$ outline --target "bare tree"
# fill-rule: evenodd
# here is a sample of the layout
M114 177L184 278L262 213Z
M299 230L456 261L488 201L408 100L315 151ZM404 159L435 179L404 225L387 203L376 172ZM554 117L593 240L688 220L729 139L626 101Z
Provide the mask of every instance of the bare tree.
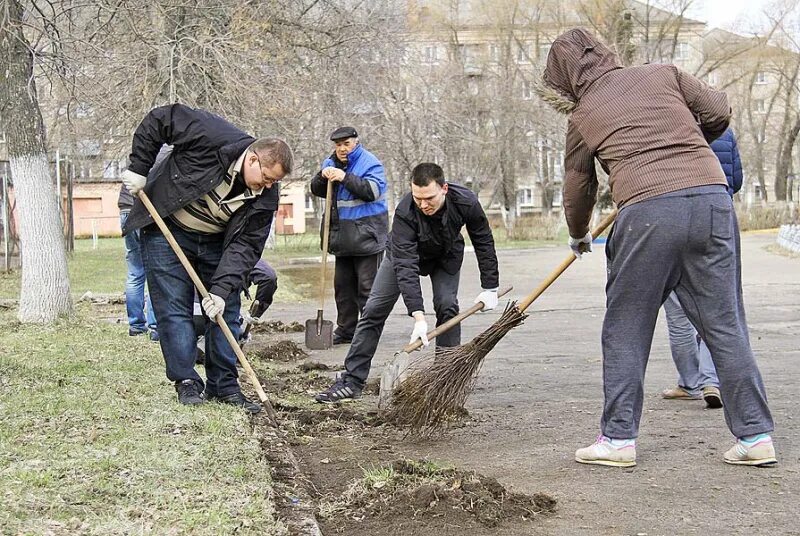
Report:
M25 13L19 0L3 0L0 16L0 54L6 67L6 75L0 83L0 109L7 138L10 164L14 180L19 216L19 233L21 245L22 278L18 316L21 322L48 323L72 311L68 272L57 197L51 178L46 154L44 126L38 100L34 75L33 50L24 32Z

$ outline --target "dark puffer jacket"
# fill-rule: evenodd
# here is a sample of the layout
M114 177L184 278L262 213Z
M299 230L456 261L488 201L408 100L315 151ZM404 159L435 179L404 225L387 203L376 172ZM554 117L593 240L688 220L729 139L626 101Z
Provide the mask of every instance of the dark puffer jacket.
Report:
M743 184L743 173L741 160L735 136L732 130L729 127L720 137L712 142L710 146L720 162L722 169L725 174L728 184L728 192L731 196L739 191Z

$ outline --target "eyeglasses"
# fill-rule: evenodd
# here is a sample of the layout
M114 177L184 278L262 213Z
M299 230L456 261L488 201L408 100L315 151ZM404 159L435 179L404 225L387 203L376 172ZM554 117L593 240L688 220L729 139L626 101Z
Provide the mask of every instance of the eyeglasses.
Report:
M254 151L252 151L257 158L260 173L265 186L269 184L280 182L282 179L282 177L277 179L269 176L265 174L262 165L260 156Z

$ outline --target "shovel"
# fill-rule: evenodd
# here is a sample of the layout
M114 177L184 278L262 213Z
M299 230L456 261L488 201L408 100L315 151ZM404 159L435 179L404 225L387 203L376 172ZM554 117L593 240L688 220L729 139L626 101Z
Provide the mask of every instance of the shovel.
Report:
M230 329L221 314L217 314L215 319L242 366L245 370L267 414L268 419L273 426L277 428L277 420L275 412L255 372L249 363ZM167 240L196 287L202 298L207 298L209 294L199 277L172 234L144 191L140 189L138 196Z
M390 363L386 365L381 377L379 399L379 407L384 407L391 397L393 390L397 388L410 371L410 353L422 347L422 341L418 339L414 343L410 343L401 350L395 353ZM484 303L478 302L468 309L430 331L427 335L429 341L444 333L470 316L483 309ZM498 298L502 297L514 288L509 286L498 291Z
M239 344L240 348L243 348L245 344L249 341L249 335L252 328L253 324L245 321L241 327L242 333ZM257 309L259 304L259 300L254 300L251 304L249 311L250 316L252 317Z
M329 320L323 320L328 249L330 226L330 218L332 202L332 196L333 182L328 180L327 185L325 210L323 228L322 261L320 287L320 305L315 319L308 319L305 324L305 343L308 348L314 350L319 350L330 349L333 345L333 323Z

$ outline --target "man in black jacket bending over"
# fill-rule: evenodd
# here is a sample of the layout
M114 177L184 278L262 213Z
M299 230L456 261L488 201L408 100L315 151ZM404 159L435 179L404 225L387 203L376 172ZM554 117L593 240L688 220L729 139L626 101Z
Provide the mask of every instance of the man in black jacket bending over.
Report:
M129 168L122 175L123 182L135 197L143 188L211 294L201 304L210 319L221 313L235 336L239 333L240 296L251 270L261 255L279 199L278 182L292 170L293 154L285 141L274 138L255 139L223 119L206 111L177 104L153 109L143 120L134 134ZM206 385L194 369L196 351L194 327L192 322L194 286L175 253L138 198L125 225L124 234L141 228L143 258L168 378L174 382L180 403L191 405L213 400L240 406L253 413L260 411L261 406L246 399L242 394L237 380L236 357L218 325L211 323L206 333ZM174 146L171 154L147 177L163 144Z
M465 225L475 250L480 270L482 291L474 302L484 302L484 311L496 308L499 281L498 266L491 229L475 194L466 187L445 182L441 167L432 163L421 163L412 170L411 192L403 197L396 209L385 258L381 264L345 361L346 370L330 388L315 397L318 402L331 403L360 397L386 320L400 295L414 321L410 342L420 339L426 347L428 327L425 319L423 299L419 279L420 275L431 277L434 307L438 326L457 315L459 311L457 295L464 248L461 230ZM460 344L460 326L456 326L436 339L438 347L451 347Z

